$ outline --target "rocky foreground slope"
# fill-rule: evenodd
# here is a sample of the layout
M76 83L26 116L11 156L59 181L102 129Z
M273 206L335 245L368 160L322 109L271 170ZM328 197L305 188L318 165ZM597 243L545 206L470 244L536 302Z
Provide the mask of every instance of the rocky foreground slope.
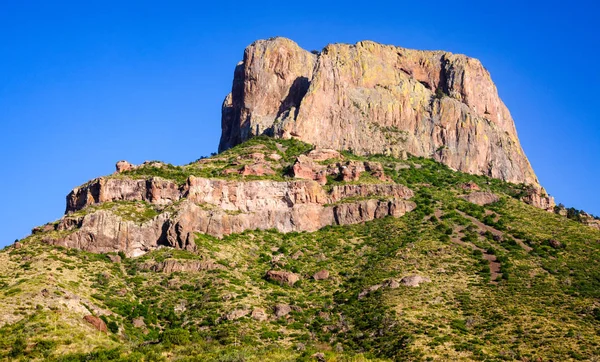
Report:
M592 360L599 354L600 303L600 270L595 262L600 256L600 231L588 226L590 217L580 215L577 223L570 208L564 216L527 205L532 189L492 178L456 172L430 159L412 157L405 160L384 156L360 157L347 152L317 149L296 140L254 138L216 156L179 167L156 162L136 166L120 161L117 173L97 179L75 189L67 196L67 212L61 220L36 228L33 234L0 252L0 356L6 361L332 361L479 360L483 361Z
M223 104L220 150L226 150L254 136L265 134L280 137L295 137L320 147L349 150L359 154L381 153L398 156L408 153L417 156L430 157L460 171L493 177L512 182L538 185L538 181L520 145L514 123L508 110L500 99L489 73L477 59L441 51L419 51L365 41L354 44L330 44L320 52L308 52L284 37L257 41L246 48L243 59L236 67L232 90Z

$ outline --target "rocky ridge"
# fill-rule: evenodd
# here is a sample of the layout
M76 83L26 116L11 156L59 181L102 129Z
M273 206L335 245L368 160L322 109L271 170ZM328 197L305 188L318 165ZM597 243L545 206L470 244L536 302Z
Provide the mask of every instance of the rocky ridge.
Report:
M164 245L194 252L196 232L216 237L256 229L276 229L281 232L304 231L315 231L325 226L354 224L388 216L398 217L416 208L414 202L408 201L414 192L405 186L388 182L381 165L375 162L339 161L341 155L331 149L298 156L296 163L304 160L313 164L328 160L330 154L337 162L328 167L330 176L338 178L342 181L358 181L364 173L376 178L379 183L352 183L333 185L327 190L323 186L327 181L321 183L301 177L287 181L261 180L228 180L189 176L184 184L159 177L139 179L120 176L139 166L123 167L124 161L117 163L117 175L99 178L73 190L67 197L66 215L57 222L34 230L34 232L51 232L43 238L47 243L102 253L122 251L129 256L138 256ZM174 270L185 266L160 265L151 267L159 270ZM256 157L255 162L243 167L256 167L264 157ZM146 218L132 218L132 216L149 212ZM202 267L195 265L192 269Z

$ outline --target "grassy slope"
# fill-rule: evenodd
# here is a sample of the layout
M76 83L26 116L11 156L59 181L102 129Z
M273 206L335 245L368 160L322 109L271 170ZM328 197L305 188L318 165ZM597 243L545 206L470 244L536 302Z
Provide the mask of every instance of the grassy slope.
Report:
M166 248L115 265L105 256L47 246L40 242L41 234L24 240L25 248L0 251L0 314L6 324L0 329L0 356L7 360L51 359L68 360L183 360L248 361L313 360L312 354L321 351L332 361L395 360L550 360L590 360L599 355L600 269L597 264L600 248L600 232L569 220L531 207L515 200L524 187L451 171L442 165L426 159L411 159L406 163L423 167L396 170L397 161L380 155L369 158L384 163L388 175L417 191L418 209L398 219L388 218L360 225L326 228L314 233L283 234L273 231L251 231L219 239L197 235L198 255ZM170 274L141 270L140 264L168 259L196 259L211 258L225 267L221 270ZM470 180L501 195L501 202L482 208L459 199L458 185ZM433 281L418 287L382 288L359 299L358 294L371 286L410 274L426 275ZM81 307L112 311L106 319L113 331L102 335L81 321ZM246 147L266 143L267 149L282 153L281 171L288 167L293 154L307 150L302 144L281 152L271 140L259 140L231 151L227 163L250 150ZM263 277L271 267L300 273L303 279L292 287L271 283ZM258 307L265 309L272 319L261 323L247 316L230 322L221 317L234 310L251 310ZM488 263L468 245L476 245L500 260L502 276L492 283ZM502 241L479 233L483 231L466 216L477 218L504 234ZM276 319L271 312L274 305L282 303L295 306L289 316ZM315 281L309 277L323 268L332 274L328 280ZM143 316L148 330L132 327L133 318ZM547 239L559 240L564 247L552 248ZM156 169L145 174L138 171L137 177L153 176ZM532 249L529 253L514 240L527 244ZM279 263L272 259L283 254ZM300 250L303 256L291 258Z

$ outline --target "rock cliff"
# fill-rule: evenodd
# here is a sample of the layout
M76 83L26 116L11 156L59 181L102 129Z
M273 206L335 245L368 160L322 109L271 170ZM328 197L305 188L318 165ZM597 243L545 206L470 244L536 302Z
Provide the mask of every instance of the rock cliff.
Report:
M405 186L386 181L381 163L374 162L340 161L341 155L333 150L314 150L310 153L297 157L312 165L333 158L329 174L340 178L340 184L332 185L327 189L314 180L297 178L281 181L269 180L241 180L206 178L190 175L184 184L159 177L132 178L126 172L144 167L131 165L123 171L123 161L117 164L117 175L98 178L74 189L66 197L66 215L57 222L35 229L34 233L51 233L43 239L47 243L96 252L124 252L129 256L137 256L162 246L195 251L196 232L217 237L257 229L276 229L281 232L302 231L314 231L329 225L354 224L388 216L398 217L416 208L415 203L409 200L414 192ZM264 162L264 154L251 149L250 163L244 166L253 167ZM346 181L357 182L362 175L367 175L380 183L347 183ZM213 163L202 160L201 167L211 167ZM165 168L163 164L153 164L153 168ZM354 176L347 180L347 174Z
M354 44L329 44L317 55L302 49L293 41L281 38L257 41L246 48L243 59L235 69L232 91L225 99L222 112L222 133L219 150L226 150L254 136L264 134L283 138L295 137L320 147L350 150L360 154L384 153L398 156L406 153L433 158L457 170L475 174L485 175L516 183L540 185L520 145L514 123L508 110L501 100L488 72L477 59L440 51L419 51L365 41Z

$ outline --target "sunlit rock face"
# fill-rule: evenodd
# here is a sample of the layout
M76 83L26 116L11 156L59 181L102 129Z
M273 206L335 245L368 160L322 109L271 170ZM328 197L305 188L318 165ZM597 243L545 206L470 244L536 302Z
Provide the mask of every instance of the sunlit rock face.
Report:
M220 151L230 148L256 135L265 134L284 138L295 137L320 147L351 151L361 154L383 153L398 156L408 153L418 156L431 157L457 170L490 176L512 182L538 185L538 181L520 145L512 117L500 98L488 72L477 59L441 51L420 51L366 41L355 44L329 44L320 53L303 50L293 41L283 38L256 41L246 49L243 60L235 69L232 91L223 103Z

